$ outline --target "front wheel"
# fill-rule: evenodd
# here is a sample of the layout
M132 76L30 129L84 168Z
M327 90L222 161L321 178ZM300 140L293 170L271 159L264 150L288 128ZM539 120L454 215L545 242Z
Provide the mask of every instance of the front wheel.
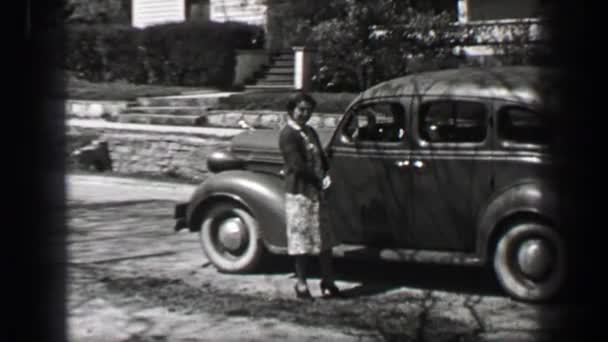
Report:
M236 203L225 202L214 205L205 216L199 234L202 249L212 264L220 271L228 273L242 273L254 271L260 264L264 250L257 221L249 212Z
M507 231L498 241L494 255L494 269L498 279L504 290L513 297L525 301L535 302L547 300L555 296L562 288L565 282L566 264L566 258L564 242L560 234L548 226L538 223L525 223L516 225Z

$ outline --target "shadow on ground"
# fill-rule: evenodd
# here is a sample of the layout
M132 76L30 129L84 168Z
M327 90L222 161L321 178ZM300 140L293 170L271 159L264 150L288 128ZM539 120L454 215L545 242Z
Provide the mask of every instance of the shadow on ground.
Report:
M371 296L404 287L426 290L437 290L470 295L504 295L490 270L486 268L390 262L379 260L366 260L342 258L334 258L334 264L337 280L344 280L361 284L344 292L347 295L353 297ZM172 221L174 202L165 200L135 200L97 203L75 202L69 204L70 212L74 215L84 217L93 222L130 222L139 218L146 221L159 223ZM270 255L262 270L256 274L286 274L293 273L293 263L291 257ZM101 236L100 233L118 232L122 229L105 224L95 228L97 234L93 237L98 240L119 238L123 239L132 235L140 235L145 232L138 230L125 231L119 236ZM311 257L308 264L311 278L320 278L318 259ZM77 227L71 230L76 235L87 234L89 230L83 231ZM162 231L163 235L170 234L171 230L164 227ZM145 230L146 235L155 232Z
M334 265L337 280L341 280L362 283L359 285L344 292L346 296L353 297L359 297L375 295L403 287L434 291L437 290L468 295L485 295L502 296L503 293L491 271L485 268L423 264L401 263L375 260L334 259ZM311 276L320 277L319 267L315 265L311 270ZM314 265L314 259L309 264Z

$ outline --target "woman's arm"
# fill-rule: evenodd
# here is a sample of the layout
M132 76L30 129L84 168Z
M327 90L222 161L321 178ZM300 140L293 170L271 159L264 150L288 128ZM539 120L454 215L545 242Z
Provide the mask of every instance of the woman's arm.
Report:
M322 165L324 172L327 172L329 169L329 164L326 153L325 153L324 149L317 132L312 128L310 128L310 132L311 131L313 136L321 155Z

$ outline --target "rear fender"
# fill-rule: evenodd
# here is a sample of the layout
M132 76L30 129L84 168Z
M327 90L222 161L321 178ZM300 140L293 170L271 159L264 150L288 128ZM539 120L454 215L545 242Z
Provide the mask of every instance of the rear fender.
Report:
M560 221L560 210L559 206L563 204L558 201L559 197L551 185L538 182L532 182L515 185L501 192L493 198L482 212L478 220L478 231L476 251L481 261L485 262L492 250L492 243L497 234L501 234L503 229L508 228L504 225L512 220L523 219L531 219L543 221L557 228Z
M281 253L287 246L285 211L284 201L285 197L284 185L282 179L273 175L240 170L231 170L212 175L197 188L190 199L186 214L188 225L191 231L199 231L206 211L215 203L227 200L237 202L251 212L258 222L261 230L261 235L264 243L271 252Z

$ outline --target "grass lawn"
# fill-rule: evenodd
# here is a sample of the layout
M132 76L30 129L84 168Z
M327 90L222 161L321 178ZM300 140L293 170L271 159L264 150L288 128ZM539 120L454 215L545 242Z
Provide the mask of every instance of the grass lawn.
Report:
M284 111L289 97L292 92L248 92L236 94L227 98L222 99L220 103L220 109L271 110ZM311 94L317 103L316 112L325 113L343 113L352 100L359 94L355 93L328 93L312 92Z
M123 82L95 83L68 76L65 83L66 87L62 89L54 89L52 96L61 99L98 100L116 100L131 101L138 97L179 95L184 92L191 92L213 90L212 88L198 87L186 87L151 85L140 85ZM284 111L291 92L287 91L276 92L251 91L249 92L241 92L227 98L222 98L219 109L252 110L271 110ZM313 92L312 95L317 102L316 112L329 113L342 113L358 93L329 93Z
M133 100L138 97L179 95L183 92L202 91L207 90L210 88L199 87L195 88L191 87L162 86L158 85L140 85L123 82L95 83L73 77L67 77L64 89L55 89L52 95L56 98L67 99L92 100Z

